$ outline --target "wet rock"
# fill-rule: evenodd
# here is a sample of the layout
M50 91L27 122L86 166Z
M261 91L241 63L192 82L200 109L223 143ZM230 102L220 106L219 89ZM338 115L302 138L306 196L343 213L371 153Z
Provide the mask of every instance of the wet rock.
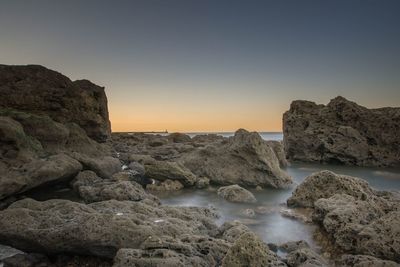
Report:
M366 199L374 195L373 191L369 186L367 182L359 178L343 175L339 175L329 171L320 171L309 176L298 186L287 201L288 206L295 207L313 207L315 201L321 198L327 198L332 196L335 194L344 193L355 197L358 199Z
M141 164L137 162L130 162L128 166L130 170L132 170L133 171L135 175L142 176L146 175L145 174L145 167Z
M150 190L151 191L177 191L183 188L184 187L179 181L175 180L166 180L164 181L152 184L147 185L146 189Z
M339 96L331 100L328 105L318 105L313 102L305 101L293 101L289 111L285 112L283 119L284 144L287 158L294 161L324 162L363 166L391 166L400 164L400 155L399 151L400 137L398 133L400 129L400 108L390 108L368 109ZM384 134L381 133L384 128Z
M361 255L349 255L347 254L342 256L340 260L338 260L336 264L337 266L366 267L396 267L400 266L400 264L392 261L384 260L379 259L371 256Z
M9 267L34 267L38 266L43 267L49 267L54 266L49 259L49 258L42 254L34 253L27 254L23 253L24 254L17 254L7 258L3 259L4 266Z
M25 253L17 249L7 246L4 245L0 245L0 261L6 258L12 257L13 256L17 254L22 254Z
M251 133L241 129L234 134L236 135L221 142L213 142L204 147L197 149L190 153L183 154L178 160L195 174L199 177L208 177L212 183L223 184L221 185L237 184L254 187L258 185L262 186L278 188L286 187L292 183L291 179L285 172L280 169L279 162L272 148L255 132Z
M244 234L239 237L228 251L222 262L222 267L247 266L286 266L277 256L276 254L269 250L268 246L257 237L254 233L249 232Z
M110 201L96 202L88 205L64 200L51 200L40 202L30 199L24 199L14 203L8 208L0 212L0 242L28 252L52 254L66 253L80 255L91 255L112 258L120 248L127 248L140 249L142 244L151 236L168 236L172 238L176 238L187 235L201 235L205 237L217 232L217 228L213 221L215 215L213 211L205 208L154 206L148 205L142 202L124 201Z
M104 179L111 178L113 174L114 174L121 171L122 169L121 162L116 158L109 156L100 157L94 158L95 157L90 157L86 155L78 153L74 153L71 155L83 165L84 169L92 170L93 171L99 176Z
M255 211L253 209L247 208L249 209L245 209L241 211L241 215L246 216L244 217L254 218L256 215Z
M279 244L279 249L280 249L288 253L292 252L296 250L306 248L310 248L309 244L305 241L304 240L300 240L298 241L292 241L284 243L280 245Z
M249 191L237 185L229 185L231 186L220 187L217 192L218 195L228 201L233 202L252 203L256 202L256 199L253 194Z
M287 265L291 267L303 266L304 267L313 267L311 266L318 267L329 266L327 262L320 256L315 252L309 248L300 248L291 252L287 255Z
M196 182L195 184L196 188L201 189L207 188L208 187L210 183L210 179L209 179L205 177L199 177Z
M155 161L150 161L145 163L145 173L146 177L157 180L161 181L168 180L176 180L180 182L186 186L193 186L196 181L196 176L188 169L182 165L178 163L174 162L162 161L157 161L153 160Z
M103 87L100 87L86 80L72 81L61 74L38 65L14 66L0 65L0 93L2 97L0 100L0 108L11 108L39 115L45 114L51 117L55 121L63 124L72 122L77 124L84 129L89 137L102 142L110 136L111 129L108 116L107 99Z
M312 221L311 214L312 210L300 210L299 208L291 209L286 209L284 208L279 211L282 216L288 218L301 221L305 223L312 223Z
M235 221L236 222L226 222L219 228L220 236L223 239L229 242L233 242L239 238L243 234L251 231L247 226L239 222Z

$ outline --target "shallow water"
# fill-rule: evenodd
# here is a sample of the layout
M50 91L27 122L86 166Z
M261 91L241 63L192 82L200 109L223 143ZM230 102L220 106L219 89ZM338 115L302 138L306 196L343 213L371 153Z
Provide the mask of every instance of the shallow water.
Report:
M294 188L283 190L269 189L265 189L261 191L251 190L257 199L257 203L253 204L236 204L228 202L218 197L215 188L208 190L184 190L159 196L164 204L180 206L201 206L205 207L210 206L215 207L219 212L221 216L217 223L221 224L225 221L239 220L243 222L259 235L264 241L278 244L289 241L306 240L315 250L319 248L312 238L315 226L296 220L286 217L281 214L282 210L287 209L284 204L291 195ZM400 190L400 169L371 168L335 165L314 164L306 163L294 163L285 169L293 178L295 184L300 184L308 175L321 170L330 170L336 173L349 175L361 178L367 181L373 188L381 190ZM254 210L261 207L267 211L265 214L257 214L252 218L247 217L241 213L248 208ZM259 133L266 140L282 140L282 133ZM227 137L232 136L234 133L218 133Z

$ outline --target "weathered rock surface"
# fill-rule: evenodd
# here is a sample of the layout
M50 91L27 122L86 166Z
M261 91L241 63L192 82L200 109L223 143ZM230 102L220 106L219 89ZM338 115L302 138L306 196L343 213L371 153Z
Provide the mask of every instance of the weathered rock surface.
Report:
M287 158L294 161L323 162L363 166L392 166L400 164L400 124L400 108L390 108L368 109L346 99L342 97L336 97L326 106L307 101L293 101L290 108L283 116L284 145Z
M343 255L340 260L338 260L336 264L337 266L366 267L396 267L400 266L400 264L392 261L384 260L379 259L371 256L361 255Z
M175 180L165 180L165 181L147 185L146 188L147 190L156 191L176 191L182 189L184 186L179 181Z
M121 162L116 158L110 156L98 157L91 157L83 154L77 153L73 153L72 156L82 164L84 169L92 170L93 171L99 176L104 179L111 178L113 174L120 172L122 169Z
M285 150L284 149L283 144L281 141L269 140L267 141L265 141L273 150L275 154L278 159L281 168L282 167L287 167L289 164L286 158Z
M228 201L232 202L253 203L257 201L253 194L249 191L237 185L229 185L231 186L220 187L217 192L218 195Z
M107 99L103 87L98 86L86 80L80 80L72 82L71 80L59 73L38 65L14 66L0 65L0 92L1 96L0 103L0 108L10 108L35 114L50 116L53 120L63 124L71 122L75 123L85 130L88 136L98 141L103 141L110 136L111 131L108 114Z
M4 198L13 194L24 192L37 186L46 184L47 183L64 181L65 180L72 179L82 168L80 163L72 158L64 154L57 154L44 159L36 159L19 167L20 168L5 169L0 178L0 199Z
M233 245L228 251L222 262L222 267L229 267L252 266L286 266L268 247L265 243L260 240L258 236L251 232L247 232L249 233L245 233L238 238Z
M323 171L307 177L305 181L294 191L292 197L288 200L288 204L313 208L313 221L319 224L328 235L335 245L342 251L353 254L368 255L384 260L400 261L400 225L397 223L400 219L400 211L399 209L400 199L395 193L376 191L369 187L367 183L358 178L341 175L337 175L331 172Z
M279 160L284 165L283 158L279 159L282 147L280 144L270 143L263 140L258 133L251 133L242 129L237 131L233 137L227 138L216 135L200 135L192 138L182 134L175 134L165 137L158 135L134 134L112 134L112 144L114 149L120 153L120 157L129 167L132 162L137 162L145 166L146 171L145 176L157 180L178 180L186 186L201 185L196 182L203 178L208 179L211 183L225 185L236 184L253 187L258 186L280 188L289 186L292 182L291 178L280 167ZM174 178L176 169L183 169L186 174ZM181 177L190 175L190 179ZM156 141L157 146L153 146Z
M122 201L113 200L93 203L87 205L65 200L51 200L40 202L30 199L25 199L14 203L7 209L0 212L0 242L28 252L43 252L47 254L69 253L81 255L93 255L101 257L113 257L119 248L131 248L140 249L153 239L157 237L169 237L174 238L200 235L204 237L217 233L217 227L213 222L215 212L205 208L156 206L151 206L142 202ZM184 242L176 239L175 243Z
M287 255L287 265L291 267L301 267L299 266L306 267L313 267L311 266L318 267L329 266L327 262L320 256L310 248L300 248L291 252Z
M291 196L287 201L288 206L301 207L314 207L314 202L321 198L327 198L340 193L347 194L363 200L367 199L369 197L375 194L366 181L359 178L343 175L339 175L329 171L320 171L309 176L295 189Z

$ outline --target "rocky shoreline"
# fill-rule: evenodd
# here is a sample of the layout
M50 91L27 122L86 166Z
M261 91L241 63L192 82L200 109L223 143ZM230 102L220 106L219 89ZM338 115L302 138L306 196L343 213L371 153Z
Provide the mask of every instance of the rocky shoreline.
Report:
M277 190L293 187L293 181L283 168L288 164L285 153L292 159L292 141L285 137L285 149L281 142L263 140L257 133L239 129L233 137L227 138L216 135L199 135L192 138L180 132L167 135L111 133L106 96L103 88L86 81L71 81L63 75L40 66L12 66L0 65L0 204L0 262L6 266L263 266L400 266L399 194L374 190L363 180L326 171L313 174L297 187L287 202L288 210L286 216L315 223L323 233L328 245L322 247L322 251L315 251L303 240L281 244L266 244L244 224L234 221L217 225L218 211L211 207L175 207L162 204L156 193L192 188L203 190L211 186L219 188L215 194L227 201L238 203L258 201L247 189L273 188ZM39 191L59 186L74 195L72 199L48 198L39 201L32 198L32 190ZM308 209L312 218L305 218L295 213L298 208ZM390 156L386 163L394 162Z

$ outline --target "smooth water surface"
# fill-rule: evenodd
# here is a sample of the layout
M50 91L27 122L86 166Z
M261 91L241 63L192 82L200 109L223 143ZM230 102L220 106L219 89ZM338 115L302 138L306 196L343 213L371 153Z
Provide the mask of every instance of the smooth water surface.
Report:
M257 203L253 204L233 203L228 202L217 196L216 188L212 188L208 190L193 190L186 189L181 191L159 196L164 204L180 206L201 206L206 207L211 206L216 208L221 216L218 222L220 224L226 221L238 220L244 223L259 235L266 242L270 242L278 244L289 241L305 240L311 244L314 248L318 249L312 237L314 232L315 226L283 216L282 211L288 210L285 204L287 199L291 196L295 186L291 189L282 190L270 189L265 189L261 191L251 190L257 199ZM321 170L330 170L336 173L354 176L364 179L373 187L380 190L400 190L400 169L371 168L336 165L330 165L303 163L294 163L285 169L293 178L295 185L301 183L308 175ZM282 140L282 133L259 133L266 140ZM246 209L263 210L264 214L256 213L255 217L249 217L243 214ZM216 133L229 137L235 133Z

